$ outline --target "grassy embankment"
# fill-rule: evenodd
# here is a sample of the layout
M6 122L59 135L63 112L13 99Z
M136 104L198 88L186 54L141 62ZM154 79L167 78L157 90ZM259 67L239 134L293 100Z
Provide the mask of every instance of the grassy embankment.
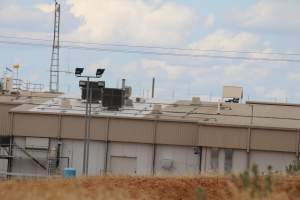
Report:
M87 199L91 200L98 199L104 200L119 199L137 199L154 200L159 199L168 200L185 199L206 200L210 199L215 200L265 199L286 200L300 200L300 176L272 176L271 185L267 186L268 182L265 177L259 177L256 184L253 177L245 181L242 177L236 176L235 178L229 177L140 177L118 176L104 176L100 177L79 178L66 180L62 179L30 180L13 180L0 182L0 200L6 199L13 200L57 199L72 200Z

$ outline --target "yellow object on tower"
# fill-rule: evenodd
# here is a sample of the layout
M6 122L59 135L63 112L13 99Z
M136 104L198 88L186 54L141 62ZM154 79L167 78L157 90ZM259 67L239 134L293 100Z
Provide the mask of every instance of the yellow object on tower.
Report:
M18 69L20 68L20 64L15 64L14 63L13 68Z

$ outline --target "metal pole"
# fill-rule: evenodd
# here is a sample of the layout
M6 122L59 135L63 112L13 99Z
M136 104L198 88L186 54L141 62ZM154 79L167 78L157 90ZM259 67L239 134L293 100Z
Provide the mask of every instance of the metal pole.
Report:
M89 104L88 117L88 124L87 131L88 129L87 136L86 155L86 175L88 175L89 158L89 153L90 137L90 131L91 117L92 101L92 89L91 91L89 87L89 102L88 100Z
M85 118L85 130L84 145L83 162L83 167L82 171L83 175L87 175L86 164L87 147L88 128L88 122L89 116L88 118L89 110L89 83L90 79L91 78L87 77L87 81L86 96L86 101Z
M16 83L17 87L17 91L19 91L20 87L19 89L19 69L17 67L17 78Z

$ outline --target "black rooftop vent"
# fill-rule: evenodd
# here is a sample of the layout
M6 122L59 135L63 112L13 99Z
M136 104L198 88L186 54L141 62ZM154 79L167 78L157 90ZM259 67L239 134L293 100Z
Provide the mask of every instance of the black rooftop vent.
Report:
M91 102L94 103L98 103L101 99L102 101L103 93L103 89L105 86L105 82L103 81L90 81L89 84L89 86L91 94ZM84 100L88 99L87 98L87 81L82 81L82 79L79 83L79 87L80 86L82 91L81 98Z
M110 110L119 110L124 104L124 90L115 88L105 88L104 87L103 92L102 106L105 107Z

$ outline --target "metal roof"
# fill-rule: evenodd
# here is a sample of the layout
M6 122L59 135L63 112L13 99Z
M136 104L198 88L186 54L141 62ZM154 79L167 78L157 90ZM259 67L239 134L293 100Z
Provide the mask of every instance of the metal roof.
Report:
M102 117L119 117L142 118L153 118L164 119L176 121L188 121L199 122L209 124L239 126L256 126L268 128L283 128L300 129L300 104L285 104L283 103L277 104L265 102L247 102L246 104L240 103L220 103L220 109L218 114L218 102L206 102L202 101L199 105L192 105L190 101L159 102L158 100L150 100L152 99L139 103L134 101L133 106L126 106L117 111L111 111L104 108L99 104L92 104L92 115ZM85 102L76 98L69 98L65 96L60 96L36 105L28 103L17 107L11 110L13 112L25 112L45 114L51 114L60 113L72 115L85 115ZM153 104L162 104L162 112L159 114L152 114ZM70 99L71 108L65 108L61 106L61 101L64 99Z

